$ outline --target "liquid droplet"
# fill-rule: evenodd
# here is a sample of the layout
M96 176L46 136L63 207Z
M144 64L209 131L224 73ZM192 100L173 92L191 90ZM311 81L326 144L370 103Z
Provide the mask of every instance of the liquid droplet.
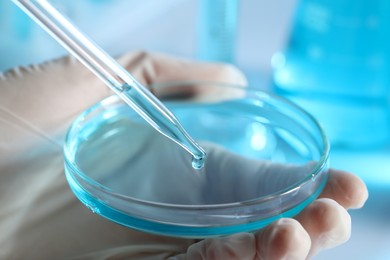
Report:
M192 167L197 170L201 169L204 165L204 157L193 157L192 162Z

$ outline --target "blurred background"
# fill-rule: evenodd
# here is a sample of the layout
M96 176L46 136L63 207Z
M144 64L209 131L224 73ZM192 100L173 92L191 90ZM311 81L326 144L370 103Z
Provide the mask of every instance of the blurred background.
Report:
M370 196L365 208L351 212L353 218L352 237L345 245L321 253L316 259L390 259L390 69L390 21L387 17L390 10L390 1L349 0L339 1L311 0L270 0L266 1L248 0L165 0L161 1L145 0L141 1L99 0L51 0L53 4L65 14L83 31L113 56L133 50L157 51L186 58L233 63L245 73L251 86L279 94L296 102L315 116L324 127L330 138L332 146L331 157L331 166L353 172L360 176L368 185ZM18 66L26 66L66 55L66 51L9 0L0 0L0 72Z

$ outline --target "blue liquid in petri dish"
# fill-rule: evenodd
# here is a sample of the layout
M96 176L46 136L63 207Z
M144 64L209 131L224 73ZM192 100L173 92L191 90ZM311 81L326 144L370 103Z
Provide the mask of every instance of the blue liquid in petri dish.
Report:
M256 193L248 193L248 186L254 183L251 176L245 183L244 176L239 174L231 179L221 179L227 172L214 172L206 162L214 158L206 156L205 166L200 170L194 170L191 163L192 157L175 143L159 134L140 118L127 106L119 105L92 115L95 117L83 126L69 145L71 151L65 163L66 176L73 192L92 211L124 226L151 233L184 237L205 237L257 230L282 217L291 217L297 214L319 195L326 181L326 174L320 174L314 186L302 193L294 192L294 196L284 202L278 201L264 212L270 216L259 219L257 215L251 212L253 208L246 208L246 202L256 199L260 196L257 192L257 185L269 186L267 182L275 180L261 180L262 184L256 184ZM260 159L283 163L287 162L302 165L310 161L320 160L321 152L312 136L297 122L277 113L271 115L276 125L288 124L288 129L277 128L272 127L259 111L254 110L258 104L257 100L245 99L211 104L166 103L165 104L177 117L192 137L199 141L205 141L221 145L230 151L251 159ZM185 205L191 207L213 205L226 205L230 203L245 202L236 208L226 209L229 213L216 224L209 225L209 219L219 215L214 212L204 212L204 209L185 213L158 206L149 208L143 203L134 207L131 202L119 201L115 198L108 196L106 192L112 192L128 198L134 198L138 201L151 202L162 205ZM186 218L186 214L194 214L188 224L183 224L181 217ZM288 131L298 132L301 137L310 141L303 142ZM240 213L243 217L254 216L252 221L240 221ZM156 218L142 216L142 212L149 214L155 214ZM288 188L296 182L279 184ZM72 164L77 165L78 170L73 169ZM266 114L273 113L265 108ZM205 223L197 222L205 218Z

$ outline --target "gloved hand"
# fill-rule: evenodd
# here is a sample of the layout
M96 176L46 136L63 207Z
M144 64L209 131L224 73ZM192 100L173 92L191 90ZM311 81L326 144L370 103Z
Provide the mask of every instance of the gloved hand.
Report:
M62 146L66 130L77 115L91 105L111 94L107 87L71 58L65 58L37 66L15 69L0 76L0 259L51 259L55 258L102 259L113 257L117 259L226 259L304 259L314 255L323 249L336 246L348 240L350 233L350 217L346 209L362 207L368 195L365 184L357 177L349 173L331 169L328 182L320 197L306 208L295 219L282 219L253 234L245 233L225 237L200 240L172 238L153 235L135 231L111 222L91 212L79 202L69 189L63 171ZM241 84L245 84L245 80L241 73L231 66L224 65L195 63L155 54L131 53L119 59L121 63L130 70L132 74L144 84L163 81L200 79Z

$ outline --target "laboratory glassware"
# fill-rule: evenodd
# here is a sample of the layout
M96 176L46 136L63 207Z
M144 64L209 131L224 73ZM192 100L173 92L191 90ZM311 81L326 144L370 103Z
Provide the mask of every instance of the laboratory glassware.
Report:
M46 0L12 0L19 6L60 43L83 64L97 76L131 107L138 113L153 127L159 132L179 145L192 155L192 164L194 168L201 168L204 162L205 152L188 134L177 119L154 95L138 82L135 78L99 47L85 36Z
M390 79L389 75L390 67L390 22L388 15L390 8L390 2L386 0L371 1L365 0L332 1L318 0L300 0L298 4L293 22L291 34L284 51L274 55L272 62L274 67L273 80L276 92L296 102L315 116L323 125L333 145L341 147L373 147L389 143L390 137Z
M201 174L193 174L195 170L183 160L177 160L173 163L164 159L173 156L190 156L186 153L178 153L179 146L170 144L160 135L150 135L144 130L146 123L116 96L109 97L84 112L74 121L67 134L64 148L66 177L73 192L87 207L97 214L128 227L151 233L173 236L202 238L257 230L282 217L291 217L296 215L319 195L326 183L328 172L329 145L325 133L313 117L287 100L262 92L254 88L225 84L195 81L191 82L171 82L154 84L152 88L158 91L191 90L202 94L203 99L162 99L165 105L173 111L192 136L200 140L207 153L207 158ZM226 153L216 153L212 146L222 147ZM108 156L112 158L109 163L103 160ZM96 152L95 146L104 148ZM146 149L154 145L157 149ZM273 165L278 168L271 171ZM130 141L124 144L123 139ZM267 174L261 174L265 169Z
M235 63L238 20L239 0L216 0L212 1L206 0L199 0L198 27L198 39L197 54L199 58L203 60L224 62L231 63Z

